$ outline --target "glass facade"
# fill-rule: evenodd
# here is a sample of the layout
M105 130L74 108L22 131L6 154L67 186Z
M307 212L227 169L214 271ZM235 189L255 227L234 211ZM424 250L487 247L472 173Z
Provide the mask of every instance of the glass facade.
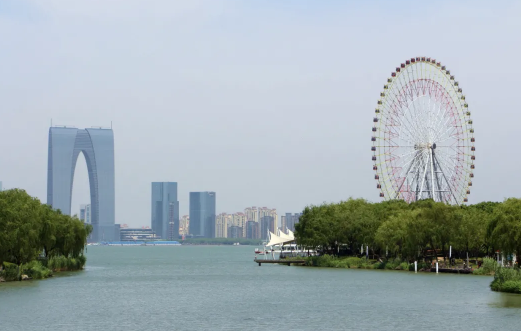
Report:
M55 209L59 209L65 214L71 215L71 201L75 167L80 151L84 155L87 165L89 178L91 202L90 218L93 228L92 241L110 241L119 240L119 236L115 229L115 181L114 158L114 138L112 129L83 129L59 127L51 127L49 131L48 160L48 174L47 203Z
M190 212L190 233L197 237L215 238L216 204L216 192L190 192L189 198Z
M156 235L162 239L173 240L177 240L179 236L179 204L177 194L177 182L152 182L151 207L151 225Z

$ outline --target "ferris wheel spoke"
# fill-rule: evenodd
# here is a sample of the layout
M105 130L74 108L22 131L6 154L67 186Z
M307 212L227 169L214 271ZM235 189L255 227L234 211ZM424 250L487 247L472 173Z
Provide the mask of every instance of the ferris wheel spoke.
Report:
M451 194L454 199L455 203L458 204L458 199L457 199L455 194L453 188L455 189L458 187L453 187L450 182L447 178L446 174L443 169L445 168L440 164L439 160L435 155L435 160L437 161L438 165L440 168L443 176L446 182L448 188ZM449 178L451 178L450 176Z

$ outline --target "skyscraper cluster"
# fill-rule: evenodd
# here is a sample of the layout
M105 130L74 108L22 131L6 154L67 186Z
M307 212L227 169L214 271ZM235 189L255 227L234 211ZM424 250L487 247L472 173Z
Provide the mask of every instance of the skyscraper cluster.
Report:
M80 205L80 219L94 228L89 241L119 241L121 228L115 221L115 178L114 155L114 135L112 129L102 128L79 129L74 127L54 127L49 128L47 187L47 203L65 214L71 215L72 188L78 156L82 152L87 164L91 199L90 204ZM179 218L178 182L151 182L151 228L146 235L167 240L176 240L180 237L233 238L267 239L269 232L275 233L279 227L282 231L293 230L300 215L288 213L279 220L276 209L249 207L242 212L231 214L216 214L216 192L206 191L189 193L189 214ZM140 229L130 229L135 232Z

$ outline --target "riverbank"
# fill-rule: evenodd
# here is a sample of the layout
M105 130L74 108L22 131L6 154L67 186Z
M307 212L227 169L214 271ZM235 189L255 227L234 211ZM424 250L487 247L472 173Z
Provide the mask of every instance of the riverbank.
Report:
M335 268L364 269L372 269L406 271L414 271L415 267L414 263L410 263L399 259L390 260L373 260L356 257L337 257L329 255L300 258L300 260L305 260L304 266ZM451 266L440 262L438 265L440 272L448 272L481 275L494 275L495 271L498 267L496 261L490 258L484 258L480 268L474 263L470 263L470 268L463 268L464 260L456 260L456 264ZM435 272L435 265L428 263L419 261L417 264L417 272ZM475 259L470 261L475 262Z
M477 275L494 276L494 278L490 285L492 291L521 294L521 269L501 266L493 258L484 258L479 268L471 263L470 268L462 268L451 266L439 265L440 272L449 272L453 273ZM398 259L382 261L372 260L356 257L336 257L327 255L301 258L297 259L305 261L304 266L316 267L333 268L366 269L370 269L411 271L415 270L414 263L409 263ZM417 272L434 272L437 270L429 263L419 262L417 265ZM462 260L457 262L464 262Z
M62 256L54 257L47 260L44 259L40 260L34 260L20 266L5 261L0 271L0 282L19 281L24 280L41 279L50 278L56 273L68 271L72 271L83 270L86 263L86 258L83 254L76 258L66 258Z

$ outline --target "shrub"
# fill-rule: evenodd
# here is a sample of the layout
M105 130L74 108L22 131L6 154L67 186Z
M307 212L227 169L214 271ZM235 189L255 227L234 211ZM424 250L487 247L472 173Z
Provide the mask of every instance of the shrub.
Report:
M67 266L67 258L66 258L63 256L54 256L56 257L51 257L48 261L48 268L54 271L57 271L66 270Z
M508 280L503 283L500 290L503 292L514 293L521 294L521 281L512 280Z
M512 293L517 293L521 294L521 270L516 268L509 268L498 266L494 273L494 279L490 285L491 289L495 291L507 292Z
M15 264L7 262L3 262L3 270L4 271L0 272L0 277L4 278L4 280L9 281L13 281L18 280L18 266Z
M401 270L409 270L409 266L410 264L406 262L401 262L403 263L400 263L398 267L400 271Z
M347 257L349 258L345 259L347 264L348 264L350 268L360 268L363 262L364 261L360 258L356 257Z
M41 262L37 261L32 261L22 266L22 273L25 274L34 279L42 279L50 277L52 274L51 270L43 266Z
M47 264L48 268L54 271L70 271L79 270L83 268L86 262L86 257L83 255L81 255L77 258L67 258L63 256L59 256L53 257L49 259Z
M473 271L473 274L478 275L494 275L495 271L498 267L496 260L487 257L483 259L483 262L480 268Z

